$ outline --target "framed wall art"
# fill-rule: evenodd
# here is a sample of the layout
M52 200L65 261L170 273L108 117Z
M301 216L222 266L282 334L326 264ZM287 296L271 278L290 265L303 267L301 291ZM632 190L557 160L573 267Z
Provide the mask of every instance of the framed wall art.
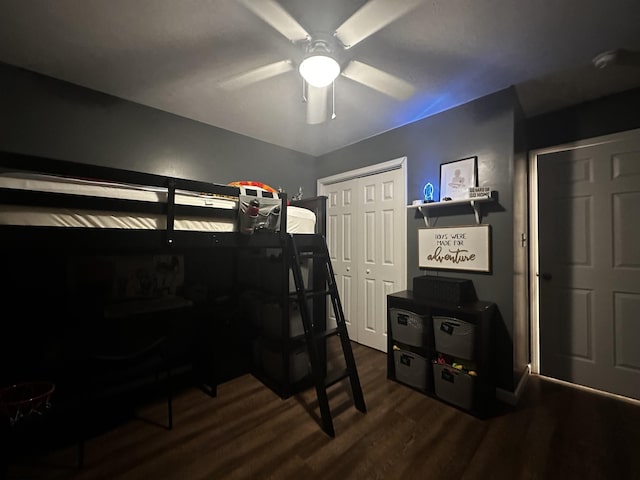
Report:
M440 165L440 201L469 199L469 188L477 186L477 156L467 158L446 163Z
M460 226L418 229L418 245L419 267L443 270L454 270L484 272L491 273L491 235L490 224L482 225Z

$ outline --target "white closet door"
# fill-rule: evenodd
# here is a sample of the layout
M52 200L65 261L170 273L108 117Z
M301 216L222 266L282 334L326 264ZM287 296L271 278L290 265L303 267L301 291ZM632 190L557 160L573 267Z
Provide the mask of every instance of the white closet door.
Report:
M406 212L403 190L403 179L400 169L357 179L360 193L358 230L360 239L357 250L358 260L358 342L382 351L386 351L387 341L387 310L386 301L387 295L403 289L404 265L406 257L402 217Z
M406 241L404 177L402 170L396 169L385 172L327 185L325 191L328 198L327 215L327 240L351 340L359 343L386 352L386 295L406 288ZM333 311L329 308L330 322L335 322Z
M354 262L353 247L355 243L353 239L354 233L354 227L356 216L354 198L356 191L356 185L353 180L333 184L328 186L327 197L327 242L331 260L350 337L353 340L358 341L358 326L351 321L355 312L355 302L357 298L354 292L356 285L354 277L357 273ZM327 305L328 319L328 328L336 325L334 312L329 300Z

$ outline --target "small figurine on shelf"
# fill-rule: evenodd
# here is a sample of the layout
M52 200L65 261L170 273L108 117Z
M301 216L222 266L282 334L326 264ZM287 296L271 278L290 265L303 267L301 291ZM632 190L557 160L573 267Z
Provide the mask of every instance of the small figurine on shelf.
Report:
M292 196L291 200L300 200L303 198L303 194L302 187L300 186L297 194Z
M433 186L430 182L427 182L424 186L423 191L424 199L424 203L431 203L434 201L433 198L434 187Z

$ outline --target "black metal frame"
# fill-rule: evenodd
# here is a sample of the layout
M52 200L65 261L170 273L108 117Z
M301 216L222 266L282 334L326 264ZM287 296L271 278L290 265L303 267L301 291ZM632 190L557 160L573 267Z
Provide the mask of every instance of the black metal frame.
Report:
M181 205L175 204L175 190L182 190L216 194L238 198L241 189L231 186L146 173L8 152L0 152L0 171L20 171L144 186L168 188L168 203L156 204L143 201L105 198L45 192L22 191L0 188L0 204L40 206L137 213L166 214L166 230L122 230L106 228L32 227L1 225L2 239L5 248L35 248L58 249L70 246L74 248L107 249L119 248L134 249L173 247L178 246L186 248L199 247L237 246L239 234L235 232L216 232L174 231L175 216L193 216L217 218L235 218L239 214L237 210ZM286 232L286 218L287 197L284 192L280 197L282 201L280 220L280 232ZM41 241L46 234L46 242Z
M204 192L239 198L240 188L230 186L60 160L8 152L0 152L0 172L25 172L95 180L141 186L164 187L168 189L167 203L152 203L147 201L115 199L0 188L0 205L23 205L86 210L93 210L166 215L166 228L156 230L51 226L0 225L0 252L12 265L9 271L16 272L21 259L38 258L55 258L58 265L67 265L71 258L81 256L85 258L117 255L131 255L185 254L200 256L221 248L235 258L235 252L255 244L278 247L283 244L286 233L287 194L281 194L280 231L246 235L239 232L214 232L173 230L175 217L195 216L205 218L237 218L240 209L219 209L209 206L197 207L174 204L176 189L200 193ZM23 300L36 305L45 302L46 295L41 297L37 279L26 285ZM228 270L211 272L212 276L226 276L232 288L236 288L239 273L231 260ZM29 329L18 313L18 318L8 321L9 330L23 332ZM15 369L7 365L0 369L0 384L7 380L4 375L11 375ZM6 289L0 289L0 300L9 305ZM63 270L54 282L65 283ZM7 275L1 282L14 283ZM222 256L219 250L213 257Z
M229 232L186 231L174 229L175 217L240 218L240 205L234 210L180 205L175 203L176 190L216 194L240 199L241 189L236 187L114 168L8 152L0 152L0 172L20 171L133 185L168 188L167 203L152 203L145 201L115 199L0 188L0 204L118 212L166 215L166 228L157 230L47 226L0 225L0 250L7 259L14 256L13 266L20 270L22 260L33 257L56 258L63 263L80 254L85 257L127 254L157 254L192 251L196 255L207 255L208 249L228 248L234 251L233 256L237 259L235 251L279 248L283 250L281 293L284 305L289 298L288 284L289 256L287 249L289 235L287 231L287 194L278 195L281 201L280 228L277 232L260 231L247 236L239 231ZM324 198L319 202L309 200L300 204L309 203L320 221L314 236L324 236ZM242 288L237 265L228 274L235 291ZM204 383L212 396L216 395L217 376ZM194 316L209 315L208 305L196 307ZM37 288L33 292L33 303L37 305L41 300ZM287 325L288 309L283 309L283 325ZM281 386L281 392L288 393L292 385ZM25 301L31 302L30 290L24 297ZM81 315L90 316L92 312L88 311ZM221 275L219 270L210 275ZM44 312L44 307L36 310Z

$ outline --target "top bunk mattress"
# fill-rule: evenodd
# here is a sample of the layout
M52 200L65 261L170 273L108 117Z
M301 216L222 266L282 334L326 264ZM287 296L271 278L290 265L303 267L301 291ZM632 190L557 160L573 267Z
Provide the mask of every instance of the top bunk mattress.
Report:
M8 225L127 229L166 229L166 215L150 213L95 210L24 205L4 205L0 206L0 224ZM167 203L169 192L166 187L144 186L21 172L0 173L0 188L28 191L59 193L69 195L140 201L154 203ZM174 222L174 229L183 231L236 232L238 225L237 218L202 216L181 217L176 215ZM175 204L225 210L238 210L239 198L175 189ZM288 233L315 233L315 214L311 211L303 208L290 206L287 210Z
M316 214L311 210L304 208L291 205L287 207L287 233L296 233L311 234L315 233L316 221Z

